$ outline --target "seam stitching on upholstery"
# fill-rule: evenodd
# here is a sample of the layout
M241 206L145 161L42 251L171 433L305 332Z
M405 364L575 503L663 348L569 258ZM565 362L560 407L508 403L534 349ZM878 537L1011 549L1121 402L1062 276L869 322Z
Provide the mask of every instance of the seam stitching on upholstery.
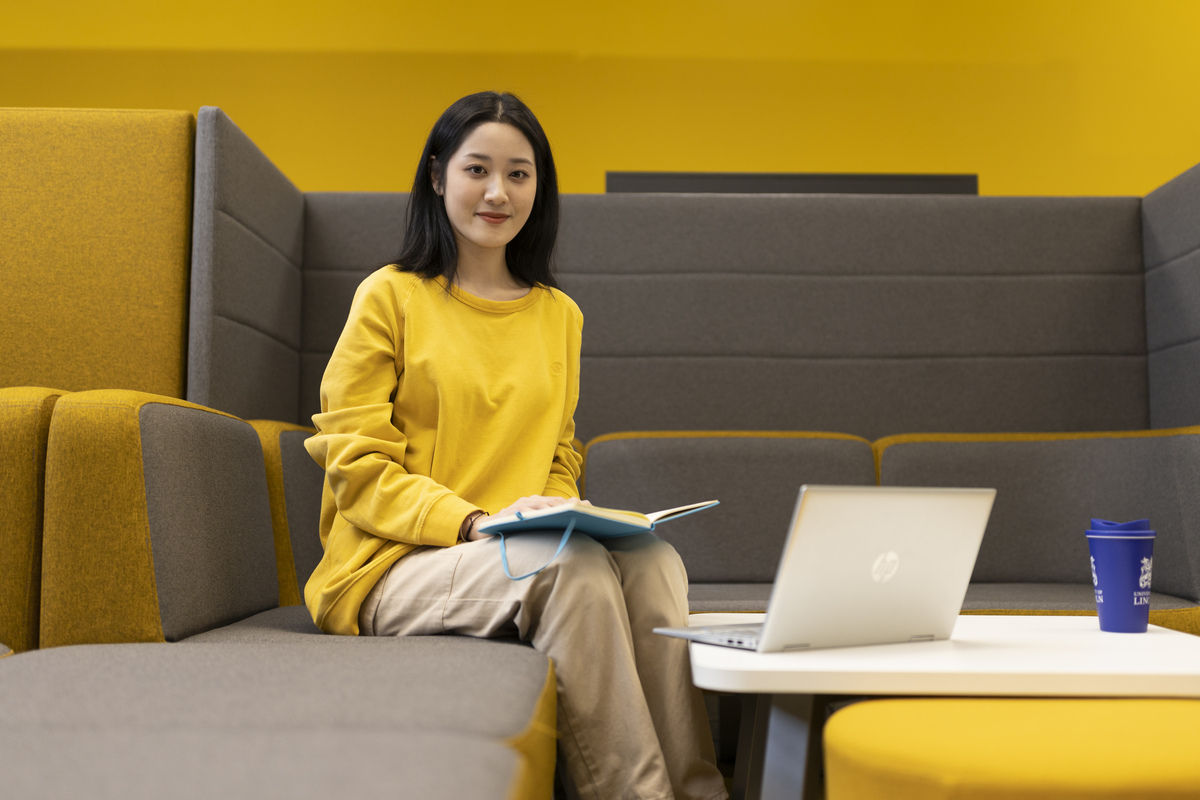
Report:
M1153 349L1148 350L1147 355L1153 355L1162 353L1169 350L1183 347L1200 342L1200 335L1186 340L1159 346Z
M287 255L262 234L255 230L242 220L222 208L217 208L216 211L232 221L256 238L262 242L275 252L282 258L294 269L298 272L302 272L301 266L295 262Z
M706 354L583 354L580 359L717 359L721 358L738 359L756 358L766 360L814 361L909 361L916 360L939 361L964 360L1011 360L1084 358L1088 359L1133 358L1145 359L1148 354L1143 352L1121 353L1036 353L1007 355L993 354L937 355L928 354L906 355L864 355L860 356L838 355L825 356L809 355L777 355L738 353Z
M1144 271L1147 275L1162 268L1171 266L1176 262L1181 260L1200 251L1200 244L1198 244L1179 254L1157 264L1146 266Z
M717 271L668 271L648 273L627 273L559 270L560 277L597 277L619 279L623 281L633 278L681 277L708 276L733 280L748 277L771 277L801 279L812 278L855 280L876 279L955 279L966 280L979 278L996 279L1117 278L1141 279L1145 272L1140 268L1135 272L1064 272L1042 273L960 273L956 272L940 273L803 273L754 271L750 272L721 270Z
M214 313L212 317L222 319L243 327L254 331L276 342L299 355L299 348L286 342L274 334L263 330L255 325L236 319L220 313Z

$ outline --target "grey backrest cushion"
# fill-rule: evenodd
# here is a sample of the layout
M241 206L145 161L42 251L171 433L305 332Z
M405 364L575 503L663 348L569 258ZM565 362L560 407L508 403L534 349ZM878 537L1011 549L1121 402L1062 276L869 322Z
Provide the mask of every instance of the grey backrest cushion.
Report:
M1200 394L1194 390L1200 383L1200 166L1197 166L1151 193L1144 199L1142 213L1146 292L1151 424L1155 427L1175 427L1200 424Z
M907 431L1144 429L1148 423L1139 199L892 196L684 195L626 194L564 196L559 261L564 286L585 314L580 406L576 418L580 439L625 429L779 429L840 431L870 438Z
M326 365L347 318L355 290L366 275L397 258L403 240L407 193L368 193L333 192L305 194L305 252L303 276L303 332L301 364L299 424L310 425L312 416L320 411L320 382Z
M154 570L163 634L167 641L175 641L277 606L279 599L273 535L262 448L254 428L242 421L207 411L163 404L146 404L140 412L144 482Z
M585 497L598 506L649 512L715 499L722 505L664 524L655 532L674 545L683 559L691 582L773 582L800 486L805 483L867 485L875 483L874 458L870 443L857 438L796 434L755 435L734 433L730 435L673 435L633 434L602 438L589 444L585 456Z
M1200 434L1161 436L1100 436L1038 441L1032 437L1006 440L911 441L914 437L899 437L899 443L881 442L880 478L883 485L992 487L998 492L972 580L991 582L1090 583L1089 556L1085 533L1091 518L1125 521L1148 518L1156 531L1153 583L1154 591L1200 601Z
M187 394L189 401L245 418L295 421L298 413L301 329L301 266L303 254L303 196L242 131L218 108L202 107L197 120Z

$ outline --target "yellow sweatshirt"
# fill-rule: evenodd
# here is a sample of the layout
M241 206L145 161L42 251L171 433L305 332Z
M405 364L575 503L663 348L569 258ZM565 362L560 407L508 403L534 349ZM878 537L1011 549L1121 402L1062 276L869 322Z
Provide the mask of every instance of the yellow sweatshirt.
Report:
M321 413L312 418L319 433L305 442L309 453L326 471L319 531L325 554L305 587L305 601L318 627L329 633L357 635L359 609L368 592L393 563L419 545L454 546L463 519L476 508L493 513L526 495L576 496L582 458L573 450L574 413L578 397L582 313L563 292L539 287L514 301L490 301L463 292L440 278L428 281L389 266L374 272L358 288L347 322L321 381Z

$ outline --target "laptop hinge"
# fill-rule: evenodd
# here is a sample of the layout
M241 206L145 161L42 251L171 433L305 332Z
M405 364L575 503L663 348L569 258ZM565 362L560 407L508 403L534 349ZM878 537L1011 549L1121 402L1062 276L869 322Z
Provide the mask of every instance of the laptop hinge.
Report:
M936 637L932 634L926 634L924 635L914 635L908 640L914 642L919 641L933 641Z

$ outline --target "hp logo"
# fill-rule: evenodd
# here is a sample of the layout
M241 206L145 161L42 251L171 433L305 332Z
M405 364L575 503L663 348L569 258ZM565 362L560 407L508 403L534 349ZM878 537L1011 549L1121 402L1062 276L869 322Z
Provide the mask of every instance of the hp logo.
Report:
M892 579L898 571L900 560L898 554L892 551L888 551L878 556L873 563L871 570L872 579L877 583L884 583Z

